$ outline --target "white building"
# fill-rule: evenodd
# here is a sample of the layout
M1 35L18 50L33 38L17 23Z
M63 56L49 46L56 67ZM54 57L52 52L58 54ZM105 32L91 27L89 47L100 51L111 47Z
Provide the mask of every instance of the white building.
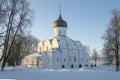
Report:
M24 57L24 59L22 59L22 64L21 65L28 67L30 67L33 66L31 67L36 66L38 67L41 66L41 57L40 59L41 55L37 53L34 53L30 55Z
M56 69L63 68L77 68L81 67L86 66L88 65L89 55L83 50L82 45L80 41L75 41L68 37L67 35L67 31L68 27L67 22L62 19L61 12L57 20L53 23L54 35L52 39L47 39L43 41L40 41L38 44L37 52L41 55L42 65L42 67L47 68L52 68Z

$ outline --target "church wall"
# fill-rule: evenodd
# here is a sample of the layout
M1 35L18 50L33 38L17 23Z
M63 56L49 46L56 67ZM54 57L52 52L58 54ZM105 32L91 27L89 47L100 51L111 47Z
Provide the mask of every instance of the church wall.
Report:
M67 49L62 48L61 51L62 51L61 58L61 68L64 64L64 68L67 68L68 66L68 54Z
M48 57L47 53L44 53L44 55L42 55L42 65L44 68L48 68L49 66L48 65L49 61L49 57Z
M48 52L46 53L48 61L47 64L49 68L52 68L53 66L53 56L52 52Z
M60 45L59 43L59 48L56 50L54 51L50 51L50 53L48 49L48 52L44 53L44 56L41 58L43 58L42 63L43 63L42 65L47 68L54 68L56 69L63 68L63 64L64 66L64 68L73 68L71 67L76 68L80 67L78 66L80 65L85 66L88 62L87 54L86 56L85 53L83 49L81 48L76 48L75 46L69 47L70 45L68 47L65 40L63 39L62 39L59 41ZM46 45L44 47L49 45L49 49L51 49L51 46L49 40L46 40L44 44ZM54 41L56 40L55 38L54 40L53 42L52 40L52 44L57 42L57 41L55 42ZM80 45L79 47L81 47Z
M62 35L66 35L66 32L67 28L61 27L56 27L58 28L54 28L54 36Z
M53 58L53 64L55 69L57 69L61 68L61 54L63 53L56 52L58 53L54 52L53 55L54 53Z
M78 58L79 60L78 54L78 50L76 49L69 49L69 56L68 54L69 58L68 56L69 61L68 59L69 65L69 67L78 67Z
M83 53L82 49L79 49L78 52L79 59L78 60L78 64L83 66L83 62L84 58L83 57Z
M80 63L84 66L88 65L88 57L87 56L89 55L86 55L84 50L82 49L80 50L81 54L80 56L81 60L80 58Z

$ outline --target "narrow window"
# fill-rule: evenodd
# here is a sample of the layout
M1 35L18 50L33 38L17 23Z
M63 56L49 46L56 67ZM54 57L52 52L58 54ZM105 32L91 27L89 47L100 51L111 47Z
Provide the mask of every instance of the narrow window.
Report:
M83 59L81 57L81 62L83 62Z
M74 62L76 62L76 57L74 55Z
M59 35L61 35L61 31L59 31Z
M46 48L46 51L48 51L48 45Z
M66 60L67 59L64 59L64 63Z
M71 61L71 56L69 56L69 61Z
M57 58L57 62L59 62L59 58Z

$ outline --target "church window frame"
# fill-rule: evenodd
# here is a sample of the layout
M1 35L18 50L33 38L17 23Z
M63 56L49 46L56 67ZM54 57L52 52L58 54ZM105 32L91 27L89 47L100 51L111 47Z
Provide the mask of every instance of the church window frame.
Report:
M59 35L61 35L61 31L59 31Z
M69 56L69 61L71 61L71 56Z
M59 58L57 56L57 62L59 62Z
M74 56L74 62L76 62L76 56Z
M64 62L66 62L66 59L64 57Z
M83 62L83 58L81 58L81 62Z

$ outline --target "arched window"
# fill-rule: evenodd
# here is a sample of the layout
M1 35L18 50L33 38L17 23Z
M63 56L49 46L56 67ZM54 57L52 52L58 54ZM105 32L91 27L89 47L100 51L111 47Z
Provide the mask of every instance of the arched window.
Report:
M71 56L69 56L69 61L71 61Z
M76 62L76 56L74 56L74 62Z
M81 62L83 62L83 59L81 57Z
M57 58L57 62L59 62L59 58Z

